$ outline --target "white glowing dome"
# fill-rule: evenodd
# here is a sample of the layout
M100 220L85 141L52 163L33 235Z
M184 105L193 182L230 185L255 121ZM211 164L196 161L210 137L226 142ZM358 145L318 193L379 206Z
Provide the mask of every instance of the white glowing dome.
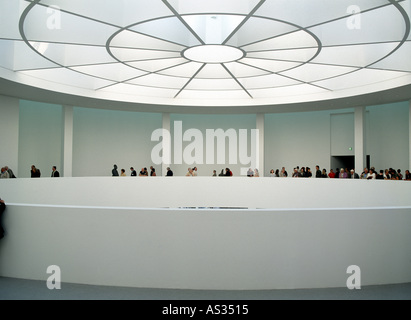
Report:
M411 0L398 1L376 0L341 1L319 0L306 1L286 0L107 0L32 0L1 0L0 5L0 78L26 85L75 96L143 104L199 107L280 105L330 100L374 93L411 84L411 49L410 26Z

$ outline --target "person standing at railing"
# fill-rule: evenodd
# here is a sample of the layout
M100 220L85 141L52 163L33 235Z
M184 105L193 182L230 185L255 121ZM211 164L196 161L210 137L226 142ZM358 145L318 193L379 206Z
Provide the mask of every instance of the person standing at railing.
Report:
M60 177L60 175L58 171L57 172L57 167L55 166L53 166L52 169L51 177Z
M32 165L31 168L31 178L39 178L41 177L41 173L39 169L34 166L36 165Z
M112 170L112 176L119 176L118 169L117 171L118 167L115 163Z

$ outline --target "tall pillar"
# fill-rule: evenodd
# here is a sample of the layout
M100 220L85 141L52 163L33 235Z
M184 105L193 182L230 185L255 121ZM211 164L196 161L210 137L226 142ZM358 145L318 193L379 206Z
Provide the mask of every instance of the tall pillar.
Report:
M73 177L73 106L63 106L63 146L62 150L63 154L62 156L63 162L63 177Z
M355 110L355 171L360 175L366 165L365 137L365 107L356 107Z
M258 140L258 148L257 152L258 156L258 169L260 173L260 177L263 177L265 168L264 164L265 156L264 148L265 142L264 128L265 122L265 115L263 114L257 114L256 123L256 129L257 129L259 133Z
M171 162L171 135L163 134L162 147L163 145L163 153L168 152L169 152L169 162ZM162 116L162 129L166 132L172 133L171 132L170 113L163 113ZM167 172L167 167L171 165L165 160L168 158L163 156L162 170L161 175L165 176Z

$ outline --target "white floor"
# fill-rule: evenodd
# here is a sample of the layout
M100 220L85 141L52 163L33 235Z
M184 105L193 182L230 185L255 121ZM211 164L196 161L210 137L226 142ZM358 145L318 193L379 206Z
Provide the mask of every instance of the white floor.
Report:
M350 290L346 288L314 289L286 290L244 291L211 291L181 290L149 289L116 287L96 286L62 283L60 290L49 290L44 281L38 281L9 278L0 277L0 300L181 300L284 300L411 300L411 283L394 285L374 286L364 287L359 290Z

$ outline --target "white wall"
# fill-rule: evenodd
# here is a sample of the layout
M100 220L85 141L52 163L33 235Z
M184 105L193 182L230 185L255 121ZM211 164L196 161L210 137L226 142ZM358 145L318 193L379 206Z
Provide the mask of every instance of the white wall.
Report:
M289 173L297 166L308 166L312 169L318 164L329 172L331 155L340 156L354 155L355 151L354 140L354 124L353 113L349 110L280 114L265 114L265 160L266 174L272 169L280 169L284 165ZM366 118L366 154L371 156L371 165L378 170L392 167L396 169L407 170L409 165L409 101L399 103L367 107ZM348 149L353 146L353 151Z
M24 100L20 100L19 135L19 141L18 145L19 151L19 177L30 177L31 165L35 165L41 172L43 177L47 177L51 175L52 169L54 165L59 169L62 163L62 107L58 105L47 104Z
M331 114L331 156L353 156L355 152L354 129L354 113L345 113Z
M73 159L73 176L111 176L111 171L115 163L118 167L118 171L123 168L128 176L130 175L130 167L134 167L138 173L143 166L148 168L153 164L151 160L151 150L158 142L151 142L151 135L153 131L162 127L162 121L161 114L139 113L80 108L74 108L74 116ZM161 175L161 166L155 166L157 173Z
M411 234L408 229L411 224L411 183L402 181L380 181L325 179L220 178L200 177L196 179L183 177L165 178L134 178L90 177L82 178L0 180L0 193L8 204L3 221L7 234L0 242L0 276L32 279L46 281L49 276L46 272L48 265L58 265L62 272L62 291L66 282L99 285L110 285L152 288L246 290L345 287L348 278L347 269L351 264L361 267L361 286L411 282ZM140 209L136 206L172 204L203 205L205 200L211 205L234 203L238 205L272 204L270 210L216 210Z
M15 175L18 176L18 157L19 135L19 101L18 99L2 96L0 96L0 167L7 166L12 169Z
M238 153L240 141L239 130L247 130L247 142L246 147L248 151L248 156L251 156L251 130L256 128L256 115L194 115L172 114L170 118L171 124L171 129L173 140L175 135L174 125L175 121L181 121L183 125L183 133L192 128L199 130L203 138L204 146L203 151L202 164L186 164L183 157L183 164L173 164L172 167L175 175L184 176L187 172L189 167L197 166L199 176L211 176L215 169L218 175L222 169L228 168L232 171L234 176L240 176L241 172L241 168L247 168L252 165L249 163L242 164L237 152L237 164L230 163L229 154L229 142L226 138L225 159L225 163L220 165L217 161L217 139L215 142L214 164L206 164L206 130L210 129L214 130L221 129L225 132L230 129L234 129L237 136ZM182 144L183 150L192 143L184 141ZM174 159L175 146L173 145L172 159Z
M409 163L409 150L410 146L409 135L409 102L397 103L378 106L367 107L367 120L366 147L367 153L371 159L371 166L374 166L377 170L390 168L401 169L403 173L408 169Z
M304 167L310 167L314 173L316 164L317 165L328 170L330 166L330 111L323 111L321 112L289 113L287 114L265 114L265 165L266 175L272 169L280 169L284 166L290 176L295 166Z
M332 179L261 178L233 177L135 177L76 177L57 179L53 178L33 179L0 179L0 197L4 199L9 203L17 203L31 205L53 205L99 207L144 208L216 207L223 207L271 209L287 209L291 208L308 209L374 207L396 207L411 206L411 182L403 181Z
M129 176L130 165L138 171L143 167L150 167L153 163L150 153L159 142L151 141L153 131L162 127L162 115L157 113L144 113L90 109L74 107L73 164L73 176L110 176L113 163L124 169ZM295 166L308 166L314 169L317 164L329 171L331 155L354 152L349 150L353 135L350 109L326 111L274 114L265 114L265 158L265 175L269 174L270 169L280 169L284 165L290 174ZM62 106L21 100L18 107L15 99L2 97L0 106L2 110L1 129L12 143L0 142L2 148L9 151L1 153L2 165L8 165L22 177L29 177L30 166L34 164L41 169L43 176L48 176L53 165L62 166L62 133L63 129L62 114ZM407 170L409 165L409 102L367 107L366 126L366 154L371 154L371 164L379 170L391 167ZM199 130L205 138L206 129L234 129L238 133L240 129L247 129L249 133L256 128L256 115L206 115L172 114L170 118L172 135L175 121L183 121L183 131L193 128ZM185 175L188 166L198 166L200 176L210 176L214 168L219 173L224 167L230 167L237 177L240 173L240 168L247 167L238 162L235 166L229 163L227 142L226 155L226 163L209 165L183 164L170 164L176 175ZM160 165L155 165L158 175L164 175ZM182 142L183 151L191 142ZM250 133L247 148L250 151ZM204 149L204 162L206 155L206 149Z

